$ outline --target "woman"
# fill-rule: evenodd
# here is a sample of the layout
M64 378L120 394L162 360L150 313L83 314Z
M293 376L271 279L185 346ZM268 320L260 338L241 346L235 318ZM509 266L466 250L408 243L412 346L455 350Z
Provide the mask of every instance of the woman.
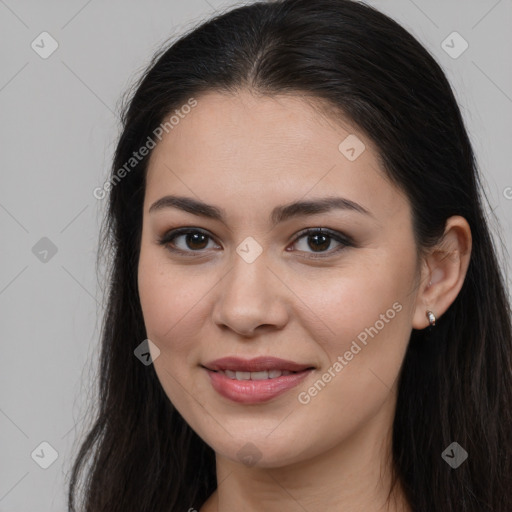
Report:
M326 511L503 512L512 510L512 360L510 305L484 213L478 170L460 111L445 75L429 53L397 23L370 7L348 0L285 0L239 7L200 25L153 59L126 108L110 179L100 192L109 192L109 208L102 238L105 251L112 251L107 312L103 323L99 416L77 455L70 485L70 509L88 511ZM81 505L75 509L75 495L85 463L92 456Z

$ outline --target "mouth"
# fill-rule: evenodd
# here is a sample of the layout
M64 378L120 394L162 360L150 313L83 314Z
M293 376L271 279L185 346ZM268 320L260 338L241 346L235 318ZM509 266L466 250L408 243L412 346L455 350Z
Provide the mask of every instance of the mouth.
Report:
M216 373L223 373L227 377L231 379L240 381L249 380L264 380L275 379L284 376L300 373L300 372L285 370L265 370L256 372L236 371L225 369L227 370L210 370ZM314 368L312 367L302 371L304 371Z
M201 366L207 371L212 387L223 397L235 402L247 404L254 403L260 403L271 399L295 387L307 377L316 368L308 364L302 364L278 358L262 357L250 360L245 360L234 357L229 357L216 360Z

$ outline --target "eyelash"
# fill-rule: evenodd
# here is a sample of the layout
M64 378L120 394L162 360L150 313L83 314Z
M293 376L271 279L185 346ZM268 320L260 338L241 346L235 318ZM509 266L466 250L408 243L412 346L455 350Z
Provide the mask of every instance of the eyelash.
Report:
M309 259L314 259L331 257L348 247L352 247L355 245L353 240L339 232L323 228L308 228L299 232L291 244L296 244L302 238L316 234L324 235L338 242L342 245L336 249L320 253L311 253L311 255L302 257ZM157 243L163 246L171 252L176 253L190 257L199 257L203 254L189 254L192 253L203 253L204 249L193 251L194 250L185 251L172 246L171 242L181 235L200 233L211 239L214 239L206 232L197 228L179 228L168 232L163 237L158 239Z

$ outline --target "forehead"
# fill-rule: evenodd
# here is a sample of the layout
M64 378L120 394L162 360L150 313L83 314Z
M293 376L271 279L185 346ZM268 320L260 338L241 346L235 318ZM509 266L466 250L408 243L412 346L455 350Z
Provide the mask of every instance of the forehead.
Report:
M262 160L264 157L274 158L278 155L285 155L289 158L298 160L306 154L318 158L331 155L337 159L340 155L338 148L340 142L349 135L355 135L364 140L366 147L371 153L366 160L378 156L371 140L361 134L357 128L344 118L333 114L328 117L323 113L328 111L328 106L321 100L299 95L262 96L248 91L241 91L236 94L226 94L211 92L197 98L197 105L179 118L174 116L176 124L165 134L162 141L154 151L155 155L172 151L176 154L188 148L193 141L196 150L192 156L201 157L204 153L212 151L212 156ZM269 151L261 152L262 148ZM233 154L237 149L240 153Z
M166 193L194 194L207 202L251 206L288 202L306 196L342 195L363 204L373 211L399 206L401 192L389 182L380 166L377 151L373 142L352 124L340 117L335 120L325 116L319 108L326 105L298 95L258 96L248 91L235 94L207 93L196 98L197 104L189 113L181 115L179 121L162 139L153 150L148 167L146 186L147 203L154 201Z

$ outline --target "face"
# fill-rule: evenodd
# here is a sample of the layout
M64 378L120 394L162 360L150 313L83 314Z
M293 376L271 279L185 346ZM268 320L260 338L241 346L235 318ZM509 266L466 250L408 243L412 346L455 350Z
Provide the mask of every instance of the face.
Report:
M384 177L373 142L347 121L330 122L300 96L258 97L247 91L232 95L211 93L197 98L197 104L154 148L148 168L138 275L139 294L148 337L160 352L153 364L165 393L194 431L222 457L265 467L276 467L306 460L353 441L364 432L389 430L396 396L396 381L411 332L416 299L415 284L419 273L410 206L405 196ZM285 207L297 202L315 202L337 198L330 208ZM169 195L211 205L201 210L184 201L160 200ZM211 362L229 356L243 361L221 362L216 366ZM261 365L243 366L243 362L263 357Z

